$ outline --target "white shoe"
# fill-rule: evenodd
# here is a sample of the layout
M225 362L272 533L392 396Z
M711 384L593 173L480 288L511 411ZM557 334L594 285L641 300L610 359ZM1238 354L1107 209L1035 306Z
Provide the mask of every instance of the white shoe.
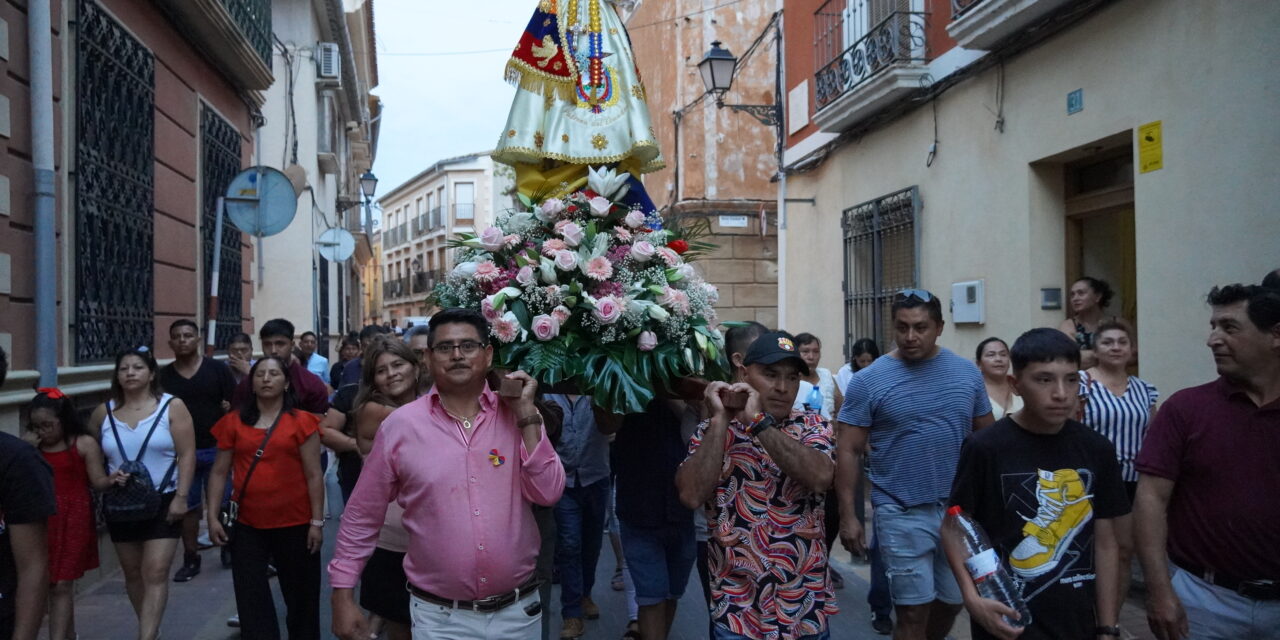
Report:
M207 532L203 532L198 538L197 541L197 545L201 547L210 547L214 546Z
M226 623L228 627L236 628L240 628L240 620L238 614L232 616L228 618Z

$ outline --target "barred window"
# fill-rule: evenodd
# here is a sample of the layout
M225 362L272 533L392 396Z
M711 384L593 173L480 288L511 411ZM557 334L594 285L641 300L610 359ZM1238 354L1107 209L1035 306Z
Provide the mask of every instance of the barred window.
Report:
M241 138L238 130L207 105L201 105L201 184L202 202L201 233L203 274L201 278L202 304L209 301L215 241L218 198L224 196L231 181L241 170ZM241 232L224 217L221 243L217 322L215 332L215 349L226 350L232 336L241 331L243 286L241 244Z
M78 363L109 361L122 350L152 345L154 334L154 55L92 0L78 0L75 43L76 99L74 190L75 222L75 335L74 360Z
M918 286L917 220L921 207L918 188L914 186L846 209L842 216L845 273L843 282L845 326L845 354L847 359L854 342L861 338L873 338L884 353L888 351L892 337L892 319L889 312L894 295L901 290Z

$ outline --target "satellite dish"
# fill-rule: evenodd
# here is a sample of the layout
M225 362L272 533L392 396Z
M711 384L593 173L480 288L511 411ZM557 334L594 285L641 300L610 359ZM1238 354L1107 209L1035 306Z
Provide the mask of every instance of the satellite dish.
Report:
M323 232L315 243L318 251L325 259L335 262L343 262L351 257L355 249L355 240L351 233L341 228L331 228Z
M225 202L226 214L233 224L243 232L260 237L271 236L286 229L296 215L298 194L288 176L276 169L264 166L256 166L243 171L234 178L228 187Z

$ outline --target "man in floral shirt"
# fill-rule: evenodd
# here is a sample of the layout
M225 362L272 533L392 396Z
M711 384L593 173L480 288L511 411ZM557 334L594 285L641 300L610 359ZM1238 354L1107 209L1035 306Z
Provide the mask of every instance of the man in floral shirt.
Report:
M710 418L700 425L689 446L689 454L675 478L681 499L690 508L706 507L711 530L709 554L715 639L824 640L829 637L827 618L838 611L828 579L827 550L824 538L824 494L832 483L834 446L830 426L816 414L791 412L801 375L808 372L789 333L774 332L761 335L746 352L744 376L736 384L710 383L704 396Z

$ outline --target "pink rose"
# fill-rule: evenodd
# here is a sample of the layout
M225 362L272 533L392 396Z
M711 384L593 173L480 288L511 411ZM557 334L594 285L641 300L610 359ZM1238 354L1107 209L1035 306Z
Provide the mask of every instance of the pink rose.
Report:
M614 234L623 242L630 242L632 239L632 234L630 230L623 226L614 226Z
M535 215L544 222L549 222L557 217L565 208L565 204L560 199L554 198L548 198L542 202Z
M608 199L600 196L597 196L590 199L589 203L592 215L596 217L606 217L609 213L613 205Z
M501 316L500 311L494 308L493 301L496 294L488 296L481 300L480 306L482 314L490 323L497 321Z
M555 238L551 238L544 241L541 248L542 254L549 258L554 258L556 254L565 249L569 246L564 241Z
M637 341L637 348L641 351L652 351L657 345L657 337L652 331L644 331L639 334Z
M629 256L639 262L647 262L652 259L655 254L655 248L650 242L643 240L633 243Z
M560 322L550 315L543 314L534 317L532 321L532 330L535 338L542 341L546 341L554 338L559 335L560 327Z
M558 305L552 310L551 315L556 319L558 323L562 324L568 321L571 316L571 311L566 307L562 305Z
M563 237L566 244L571 247L575 247L579 245L585 236L585 231L577 223L569 221L562 221L564 224L557 223L557 232Z
M606 257L602 256L592 258L582 265L583 272L589 277L598 281L602 281L607 279L613 275L613 269L612 265Z
M601 324L613 324L620 318L623 312L623 305L616 297L610 296L598 299L595 304L595 307L592 313L594 318Z
M681 259L675 251L666 247L660 247L655 250L656 252L667 265L669 267L674 267L680 263Z
M526 266L521 267L517 273L515 278L518 283L525 286L531 285L535 283L535 277L533 269L531 266L526 265Z
M563 271L572 271L577 267L578 261L578 257L576 253L567 250L563 250L556 253L555 262L556 267Z
M501 230L494 226L490 226L483 230L479 237L480 246L486 250L491 252L495 252L499 250L504 246L505 240L504 236Z
M477 263L474 277L481 282L491 282L502 276L502 270L492 261L483 261Z
M637 210L632 210L625 216L624 220L626 225L634 229L640 227L645 222L645 215Z

